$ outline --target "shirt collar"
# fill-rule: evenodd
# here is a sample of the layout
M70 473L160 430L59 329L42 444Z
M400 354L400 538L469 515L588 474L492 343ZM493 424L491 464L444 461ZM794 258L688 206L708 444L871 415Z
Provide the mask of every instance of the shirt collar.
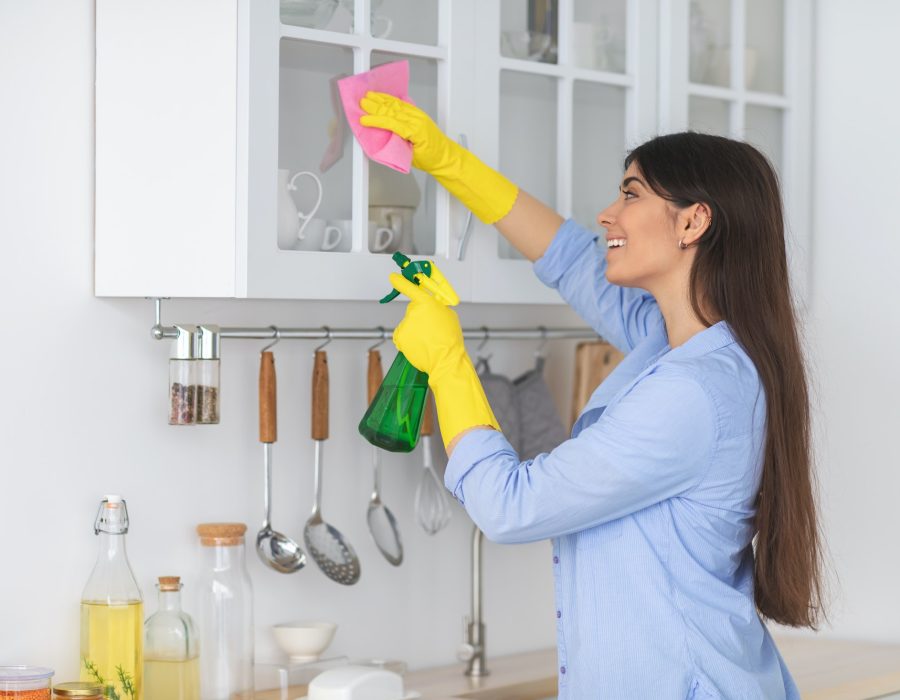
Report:
M719 349L737 341L725 320L718 322L694 335L681 345L667 352L662 359L668 360L701 356Z

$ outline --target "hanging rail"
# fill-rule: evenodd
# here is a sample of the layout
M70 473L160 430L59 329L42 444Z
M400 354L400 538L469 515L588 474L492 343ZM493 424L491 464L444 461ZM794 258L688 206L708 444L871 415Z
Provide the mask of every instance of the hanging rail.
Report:
M390 337L394 328L381 327L369 328L335 328L324 326L317 328L290 328L271 326L262 327L217 327L217 333L220 339L309 339L335 339L376 340ZM464 338L488 340L540 340L563 339L596 339L600 336L589 328L553 328L541 326L525 328L492 328L483 326L476 328L463 329ZM156 322L152 328L152 334L155 339L177 339L179 334L178 328L174 326L163 326L161 322L161 298L154 298Z

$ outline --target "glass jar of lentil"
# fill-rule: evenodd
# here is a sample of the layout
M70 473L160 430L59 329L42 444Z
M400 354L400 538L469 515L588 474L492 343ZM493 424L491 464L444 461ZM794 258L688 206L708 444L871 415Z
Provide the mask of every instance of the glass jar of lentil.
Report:
M96 683L84 682L68 682L55 685L53 688L52 700L66 700L70 698L77 698L80 700L104 700L104 689L102 685Z
M30 666L0 666L0 700L50 700L51 696L50 692L51 680L54 672L51 668Z

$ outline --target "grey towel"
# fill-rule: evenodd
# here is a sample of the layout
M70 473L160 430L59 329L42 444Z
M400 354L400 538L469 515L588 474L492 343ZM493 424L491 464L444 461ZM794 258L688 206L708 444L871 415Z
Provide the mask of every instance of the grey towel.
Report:
M516 392L513 382L505 376L493 373L490 369L487 359L479 357L477 361L476 368L487 398L503 433L512 446L518 450L521 432L520 421L520 412L516 396Z
M488 400L503 433L522 460L531 459L541 453L550 451L563 442L567 436L553 399L543 377L544 358L539 357L535 367L513 381L506 377L492 372L486 358L478 358L477 369Z
M516 400L520 416L520 441L517 448L520 459L525 460L532 459L539 454L549 452L566 440L568 436L566 432L552 396L544 379L543 372L544 358L539 356L536 366L514 381Z

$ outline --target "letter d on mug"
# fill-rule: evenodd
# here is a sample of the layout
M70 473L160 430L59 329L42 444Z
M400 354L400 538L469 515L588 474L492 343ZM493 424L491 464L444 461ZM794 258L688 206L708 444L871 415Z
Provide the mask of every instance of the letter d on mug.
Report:
M380 227L374 222L369 222L368 232L369 250L374 253L395 252L392 248L392 244L395 236L394 231L390 228L384 227Z
M348 252L351 248L352 236L352 221L348 219L344 220L329 220L326 225L320 249L324 251Z

